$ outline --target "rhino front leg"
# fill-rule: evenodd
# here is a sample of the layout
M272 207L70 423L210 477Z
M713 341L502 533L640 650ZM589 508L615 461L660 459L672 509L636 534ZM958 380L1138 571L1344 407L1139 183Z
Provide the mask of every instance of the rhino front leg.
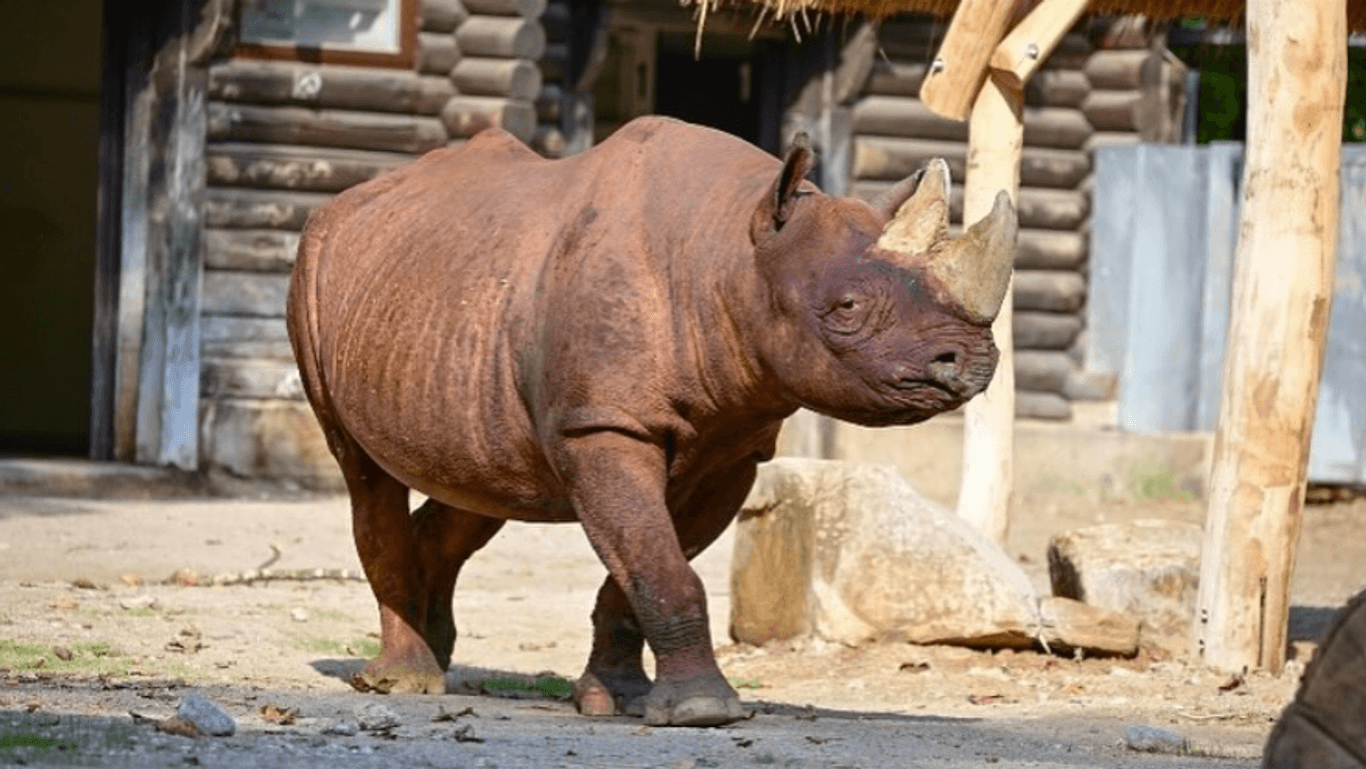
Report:
M349 437L338 455L352 504L353 536L364 571L379 605L381 625L381 654L350 680L353 686L362 691L442 694L445 690L445 677L422 633L426 610L423 593L420 587L417 547L408 508L408 488L383 470Z
M646 723L654 725L717 725L737 720L745 715L737 693L726 681L716 663L712 649L704 591L700 580L688 563L665 503L665 457L660 447L622 432L600 431L564 438L552 454L588 537L626 599L656 657L656 681L643 702Z
M645 698L653 687L643 668L642 655L645 639L628 599L610 575L600 589L593 614L594 634L593 648L585 672L576 683L574 693L579 711L585 715L645 715ZM690 561L711 545L733 519L753 484L757 461L747 460L741 464L700 483L702 490L674 516L675 529L684 557Z

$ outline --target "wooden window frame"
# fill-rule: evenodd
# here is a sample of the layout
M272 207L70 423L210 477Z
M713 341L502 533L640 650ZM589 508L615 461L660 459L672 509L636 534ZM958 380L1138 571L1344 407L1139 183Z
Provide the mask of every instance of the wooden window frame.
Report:
M232 54L237 58L303 62L314 64L332 64L412 69L416 67L419 18L419 0L395 0L399 5L399 49L398 53L323 48L307 46L238 42ZM238 29L242 28L238 18Z

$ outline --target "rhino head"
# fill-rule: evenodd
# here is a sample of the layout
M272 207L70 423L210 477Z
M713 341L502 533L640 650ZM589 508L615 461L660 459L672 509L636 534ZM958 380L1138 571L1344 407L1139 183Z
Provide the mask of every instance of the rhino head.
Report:
M1005 191L998 194L992 212L956 240L948 237L950 176L946 162L935 159L922 171L893 188L879 205L823 195L802 179L811 166L811 153L800 140L789 154L778 177L754 213L750 229L760 281L759 322L755 335L759 357L799 405L841 419L871 426L914 423L959 406L986 388L999 358L990 328L1009 286L1017 230L1016 213Z

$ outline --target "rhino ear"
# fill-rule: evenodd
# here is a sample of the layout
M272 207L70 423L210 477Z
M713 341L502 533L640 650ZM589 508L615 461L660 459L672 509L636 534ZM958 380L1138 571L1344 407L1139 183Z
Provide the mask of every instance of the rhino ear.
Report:
M790 218L800 186L814 163L807 136L804 132L796 135L782 167L769 193L757 208L751 234L756 237L762 233L780 230Z

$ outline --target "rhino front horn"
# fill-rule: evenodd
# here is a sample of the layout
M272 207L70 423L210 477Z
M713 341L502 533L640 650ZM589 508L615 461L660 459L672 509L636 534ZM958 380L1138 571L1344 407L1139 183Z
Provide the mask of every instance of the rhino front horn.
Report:
M941 250L929 254L926 265L927 271L936 277L950 296L976 320L989 323L996 317L1009 287L1017 237L1017 216L1009 195L1004 191L999 191L989 214L971 227L963 236L946 244Z

